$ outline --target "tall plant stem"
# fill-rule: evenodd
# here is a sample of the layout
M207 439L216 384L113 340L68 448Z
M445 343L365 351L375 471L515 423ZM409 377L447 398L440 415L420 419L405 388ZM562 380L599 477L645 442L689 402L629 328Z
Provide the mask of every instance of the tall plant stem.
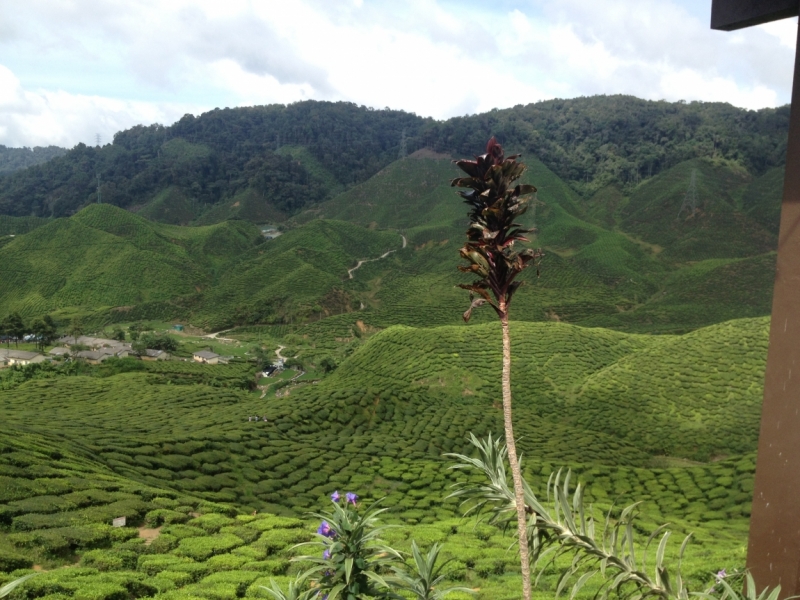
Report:
M510 374L511 368L511 350L507 306L502 300L499 304L499 309L503 341L502 376L502 394L505 436L509 462L512 473L516 509L517 513L519 548L523 585L523 600L530 600L532 595L529 562L529 553L527 533L527 519L520 465L516 450L514 434L513 435L511 384Z

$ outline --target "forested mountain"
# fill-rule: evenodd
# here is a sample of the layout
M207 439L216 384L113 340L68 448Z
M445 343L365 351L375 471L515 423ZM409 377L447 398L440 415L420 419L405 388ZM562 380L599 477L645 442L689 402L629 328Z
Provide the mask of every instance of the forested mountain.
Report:
M756 176L784 162L788 128L789 106L751 111L722 103L647 101L627 95L586 97L567 100L556 99L437 123L425 141L444 151L454 150L458 155L474 153L489 136L496 135L506 147L535 156L578 191L586 195L612 183L629 188L650 177L681 162L699 157L715 157L734 161Z
M0 212L13 215L68 216L88 203L100 201L126 208L137 208L170 188L189 205L190 216L200 216L214 205L248 191L278 214L289 213L329 197L332 187L364 180L396 157L403 130L415 136L425 120L399 111L374 111L344 103L303 102L287 106L278 105L209 111L198 118L188 115L168 128L160 125L138 126L116 134L113 143L100 148L79 144L64 157L14 175L0 181ZM305 164L290 155L300 145L308 147ZM257 214L255 220L264 220L264 214Z
M39 147L33 147L11 148L0 144L0 175L4 175L35 165L44 163L54 158L62 156L67 153L67 149L55 146Z
M704 156L729 161L756 177L784 162L789 107L751 111L720 103L651 102L626 96L600 96L568 100L553 100L439 122L400 111L374 110L348 103L308 102L210 111L198 117L188 115L171 126L138 126L116 134L114 142L101 148L78 145L62 157L0 179L0 215L64 217L97 200L133 210L142 210L150 218L177 224L194 222L208 224L235 217L257 222L278 222L369 178L398 157L422 148L458 155L478 153L492 134L508 148L537 158L584 198L612 184L627 194L641 182L681 162Z

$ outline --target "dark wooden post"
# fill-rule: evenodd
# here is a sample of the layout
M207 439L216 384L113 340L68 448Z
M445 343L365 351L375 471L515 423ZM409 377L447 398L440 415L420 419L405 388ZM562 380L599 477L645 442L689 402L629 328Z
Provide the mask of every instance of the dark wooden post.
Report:
M765 587L781 586L781 598L798 594L800 590L800 62L796 53L792 94L792 102L781 213L777 263L757 460L748 549L747 566L753 575L759 592ZM714 29L731 30L798 15L799 0L712 0L712 25Z

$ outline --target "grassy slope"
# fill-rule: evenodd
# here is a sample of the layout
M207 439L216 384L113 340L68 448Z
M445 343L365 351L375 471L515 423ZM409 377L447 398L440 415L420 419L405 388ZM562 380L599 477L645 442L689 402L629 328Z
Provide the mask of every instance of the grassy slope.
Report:
M562 324L514 322L512 329L512 353L515 358L514 395L523 448L537 460L567 460L590 463L633 464L657 454L704 460L714 455L742 454L756 449L768 324L764 318L734 321L702 329L683 336L640 336ZM366 407L364 429L383 439L412 433L405 413L410 409L429 432L427 437L434 448L448 451L471 431L499 431L500 419L497 403L499 397L500 337L496 324L420 329L393 327L374 336L330 377L316 386L299 391L291 406L295 418L303 410L313 425L307 433L319 430L320 412L352 411L352 397L374 396L375 407ZM627 416L635 409L641 417L631 421Z
M26 235L19 236L0 249L0 263L4 264L0 292L0 313L18 311L27 316L66 308L85 307L121 306L157 301L194 293L214 282L217 273L261 239L255 227L244 223L225 223L211 227L187 229L153 223L110 205L91 205L71 218L52 221Z
M681 163L638 187L620 212L622 228L664 248L663 258L679 262L716 258L739 258L767 252L776 248L775 235L738 209L740 195L744 193L751 177L740 167L703 159L697 159ZM690 183L692 170L696 171L697 213L691 214L686 210L678 216Z
M770 306L774 235L740 210L752 211L773 200L774 186L750 184L745 174L726 165L703 161L685 162L640 185L630 199L610 188L585 203L568 186L534 158L524 179L538 186L537 205L524 218L524 223L540 230L533 241L547 251L540 278L525 272L528 284L520 290L514 309L517 320L553 319L581 324L645 331L684 331L724 320L768 314ZM296 218L296 223L319 217L352 220L360 224L400 229L408 238L408 247L386 261L366 264L352 284L371 311L357 317L379 328L399 323L417 326L455 323L466 302L464 294L453 287L465 279L453 268L465 226L464 209L448 182L457 172L449 159L418 156L395 162L370 180ZM704 212L684 223L673 220L681 204L692 168L698 170L698 192ZM760 190L763 197L753 198L750 189Z
M400 248L402 241L397 233L372 231L345 222L329 221L313 221L307 225L289 232L245 254L237 265L231 269L219 283L204 295L202 309L193 317L196 322L218 327L232 323L288 321L293 318L305 318L352 310L355 299L345 292L348 269L356 266L358 260L377 257L387 251Z
M14 217L6 215L0 215L0 236L17 235L27 233L49 222L47 218L33 217Z
M401 324L425 326L457 323L466 295L454 287L466 279L454 269L465 226L464 207L448 183L457 172L449 159L420 154L392 163L374 177L295 219L294 224L307 223L253 251L255 228L238 221L210 227L183 228L152 223L109 206L91 206L69 220L54 222L27 235L6 239L0 250L15 272L4 293L0 289L0 311L21 310L29 314L73 306L135 306L135 318L183 316L205 326L283 322L298 323L351 311L363 305L369 310L351 317L379 327ZM547 254L540 279L528 271L514 307L516 320L551 320L640 331L683 331L732 318L764 315L769 312L774 236L752 217L770 201L777 185L771 172L761 178L768 183L748 183L746 175L728 165L699 160L685 162L640 185L628 199L609 189L585 203L542 163L532 159L525 179L539 187L536 203L522 221L539 229L532 243L543 246ZM691 169L697 169L701 212L689 220L675 221ZM399 230L407 239L407 248L382 239L390 234L371 232L341 222L329 224L323 233L316 217L350 222L363 227ZM341 279L359 259L375 259L388 249L398 250L384 260L365 263L352 280ZM164 304L189 295L194 299L177 307ZM120 277L122 266L134 273ZM244 195L238 211L248 206ZM491 316L478 313L479 322Z

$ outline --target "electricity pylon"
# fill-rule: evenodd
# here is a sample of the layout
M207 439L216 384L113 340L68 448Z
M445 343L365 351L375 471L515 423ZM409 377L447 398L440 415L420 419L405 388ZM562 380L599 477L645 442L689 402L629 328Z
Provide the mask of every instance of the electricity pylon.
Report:
M688 210L690 216L694 215L697 208L696 172L696 169L692 169L690 184L685 196L683 202L676 218L678 220L685 209Z

